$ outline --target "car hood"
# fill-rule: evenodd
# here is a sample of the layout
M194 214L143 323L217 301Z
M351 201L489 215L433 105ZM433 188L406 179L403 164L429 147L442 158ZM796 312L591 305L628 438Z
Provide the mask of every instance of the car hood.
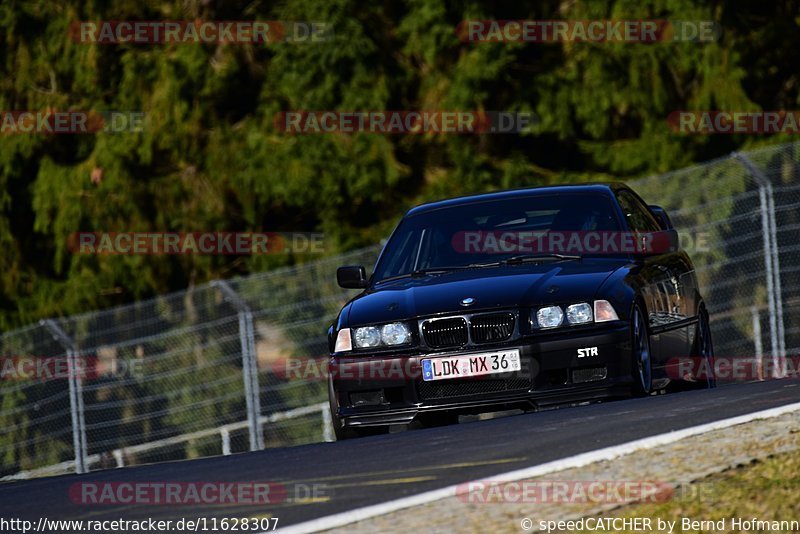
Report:
M349 306L347 323L353 326L441 314L462 313L521 307L532 307L548 303L561 303L580 302L593 300L601 284L614 272L627 264L628 260L584 259L550 263L491 268L480 268L429 275L417 278L404 278L379 284L355 298ZM469 306L462 305L461 300L471 297L475 301Z

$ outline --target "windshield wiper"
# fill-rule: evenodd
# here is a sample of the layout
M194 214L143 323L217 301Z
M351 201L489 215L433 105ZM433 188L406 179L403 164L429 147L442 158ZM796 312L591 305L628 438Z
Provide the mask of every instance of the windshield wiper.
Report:
M514 256L501 261L500 263L504 265L519 265L527 263L538 263L549 260L557 261L572 260L581 260L583 257L576 255L569 255L553 253L543 253L541 254L531 254Z
M378 281L377 283L381 283L400 279L422 277L431 274L438 274L471 268L473 266L448 266L444 267L435 267L420 269L407 273L385 278Z
M499 266L501 262L492 262L488 263L476 263L460 266L453 266L433 267L420 269L407 273L386 278L380 280L376 283L381 283L398 279L422 277L431 274L441 274L449 272L476 268L493 267Z
M477 268L484 268L497 267L509 265L519 265L527 263L539 263L545 261L559 261L581 259L581 256L577 256L560 254L533 254L514 256L507 259L493 262L481 263L476 263L460 266L452 266L434 267L419 269L411 272L384 278L375 283L381 283L388 282L400 279L424 277L430 274L441 274L449 272Z

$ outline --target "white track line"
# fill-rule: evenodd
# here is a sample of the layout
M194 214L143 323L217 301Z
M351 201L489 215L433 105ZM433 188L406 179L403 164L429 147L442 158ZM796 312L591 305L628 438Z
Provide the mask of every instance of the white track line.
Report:
M565 470L584 466L601 461L611 460L638 451L676 442L689 437L750 422L755 420L772 418L800 410L800 402L662 434L657 435L553 461L535 466L507 472L476 482L507 482L532 478ZM278 529L283 533L302 534L323 531L407 508L425 504L454 496L461 483L443 488L327 516Z

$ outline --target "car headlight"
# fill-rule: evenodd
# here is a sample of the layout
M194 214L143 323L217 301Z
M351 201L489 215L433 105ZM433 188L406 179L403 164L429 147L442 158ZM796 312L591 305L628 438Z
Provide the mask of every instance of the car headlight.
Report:
M372 348L384 346L393 346L402 345L410 342L412 338L411 332L407 324L399 322L382 325L361 327L353 329L354 348Z
M615 310L611 304L606 300L596 300L594 303L594 310L595 322L605 322L617 320L619 319Z
M563 321L563 312L559 306L547 306L549 307L540 308L536 315L537 323L540 328L553 328L561 325Z
M381 339L384 344L389 345L400 345L409 341L411 337L410 329L403 323L391 323L384 325L381 329Z
M570 325L581 325L619 320L618 316L611 303L605 300L595 300L592 304L584 302L569 305L564 308L556 305L543 307L531 314L531 322L535 328L543 329L559 327L563 324Z
M377 327L373 326L355 328L355 346L359 348L375 347L381 344L381 332Z
M566 313L568 324L582 324L591 323L593 319L592 307L587 303L572 304L566 308Z
M338 332L334 350L336 352L341 352L348 351L352 350L351 331L349 328L343 328Z

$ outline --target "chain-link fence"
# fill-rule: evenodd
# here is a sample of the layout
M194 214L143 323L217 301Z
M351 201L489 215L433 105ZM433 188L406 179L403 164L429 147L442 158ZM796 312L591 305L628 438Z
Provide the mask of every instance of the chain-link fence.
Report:
M727 157L667 174L639 180L631 184L643 198L666 208L681 233L684 247L690 250L712 321L716 354L722 358L781 357L800 349L800 330L790 310L800 306L800 275L796 260L798 251L798 210L800 206L800 171L797 152L800 144L786 144L744 153L734 153Z
M353 294L336 286L335 268L345 264L373 264L380 250L377 246L302 265L211 284L118 308L50 321L0 335L4 378L0 383L0 475L10 478L197 457L319 441L330 438L324 360L328 347L325 331L343 303ZM800 351L800 323L792 312L800 308L800 268L795 260L800 252L800 190L798 145L779 146L731 156L664 175L639 180L631 184L646 201L666 207L692 256L711 316L717 355L734 357L767 357Z
M322 356L328 352L325 330L352 293L336 286L334 269L343 263L373 264L380 248L372 247L292 268L286 268L230 281L221 281L118 308L54 320L1 335L0 344L5 366L1 383L2 407L0 414L0 475L14 477L190 458L331 439L326 404L327 395ZM315 363L318 374L291 372L300 360Z

